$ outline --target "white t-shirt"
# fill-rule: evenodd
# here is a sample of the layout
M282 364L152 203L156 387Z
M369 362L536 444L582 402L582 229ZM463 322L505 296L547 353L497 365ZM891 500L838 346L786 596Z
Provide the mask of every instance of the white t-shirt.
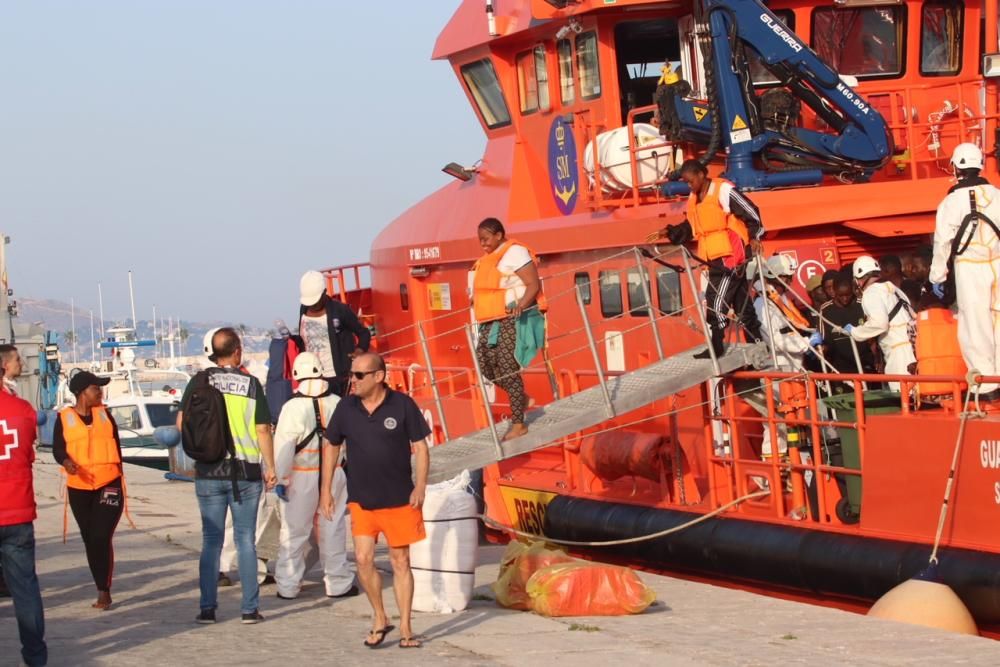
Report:
M506 250L497 265L497 269L501 274L500 287L505 288L505 303L516 302L522 298L526 290L526 285L515 272L533 261L527 249L523 245L513 244ZM472 295L475 272L470 271L468 277L468 284L469 294Z
M300 322L300 333L307 351L316 355L321 365L323 376L329 378L337 376L332 354L326 315L316 317L303 315Z

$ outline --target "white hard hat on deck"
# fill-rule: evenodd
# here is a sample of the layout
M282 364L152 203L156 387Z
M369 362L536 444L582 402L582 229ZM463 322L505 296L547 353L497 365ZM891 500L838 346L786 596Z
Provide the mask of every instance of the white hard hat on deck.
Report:
M300 382L304 380L322 378L322 367L318 358L314 353L308 352L301 352L296 356L293 364L292 373L293 379Z
M303 306L312 306L319 302L320 299L326 290L326 280L321 272L313 270L304 273L300 280L300 301Z
M881 269L879 263L870 256L864 255L859 257L854 261L852 274L855 279L859 280L872 273L880 273Z
M951 164L958 170L973 169L982 170L984 163L984 157L981 149L976 145L972 143L961 143L955 149L952 155Z

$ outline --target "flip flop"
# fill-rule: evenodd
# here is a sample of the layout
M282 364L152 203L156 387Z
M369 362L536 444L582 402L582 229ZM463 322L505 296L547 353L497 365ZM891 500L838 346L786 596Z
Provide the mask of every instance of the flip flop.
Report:
M369 637L374 636L378 639L371 643L368 638L362 643L369 648L375 648L382 644L387 634L394 629L394 625L387 625L378 630L370 630Z
M402 649L409 649L422 648L423 644L422 640L416 637L405 637L400 639L398 643L398 647Z

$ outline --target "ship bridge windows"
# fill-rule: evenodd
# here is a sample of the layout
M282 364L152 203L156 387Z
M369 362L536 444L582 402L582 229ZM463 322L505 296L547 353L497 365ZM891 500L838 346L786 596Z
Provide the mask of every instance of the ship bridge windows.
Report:
M658 308L661 314L674 315L680 315L683 305L680 276L676 270L668 267L657 267L655 272L658 295Z
M921 12L921 74L928 76L943 76L959 74L961 67L964 7L962 0L930 0L923 4Z
M637 317L648 317L648 306L646 294L650 290L648 273L644 268L641 277L638 268L627 270L626 277L629 307L629 315ZM642 284L645 280L645 286Z
M563 106L566 107L572 105L575 101L576 96L574 75L573 72L573 48L570 39L562 39L557 42L557 53L560 83L560 99Z
M581 97L585 100L592 100L601 96L601 84L598 54L598 44L596 32L579 33L575 38L576 58L577 69L580 85Z
M546 111L550 110L549 82L545 49L544 45L539 45L530 51L517 55L516 62L520 108L521 114L529 114L539 110Z
M854 7L848 8L820 7L815 9L812 15L812 47L822 59L840 74L855 76L860 79L893 78L901 76L904 70L906 7L902 5L883 7Z
M677 19L654 19L639 21L622 21L615 26L615 48L617 72L621 97L622 123L624 124L631 109L652 104L656 88L665 66L677 71L681 58ZM636 119L646 123L651 115Z
M588 272L577 272L574 277L574 281L576 288L580 294L583 304L588 305L592 302L592 298L590 277Z
M490 130L510 124L511 120L509 111L492 62L488 59L484 59L463 65L460 69L462 77L480 113L484 123Z
M601 305L601 313L604 318L612 318L622 315L623 311L623 303L621 289L621 279L618 271L599 271L599 290Z

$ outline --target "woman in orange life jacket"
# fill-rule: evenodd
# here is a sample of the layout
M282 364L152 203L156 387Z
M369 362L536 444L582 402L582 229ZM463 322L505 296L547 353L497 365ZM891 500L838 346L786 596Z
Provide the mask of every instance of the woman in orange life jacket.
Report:
M88 563L98 591L97 601L92 605L95 609L106 610L113 604L110 593L114 561L112 539L125 505L120 442L117 425L102 403L102 386L107 385L111 378L101 378L85 371L74 375L68 386L76 398L76 404L60 411L53 432L53 456L63 467L67 477L68 502L78 525L85 547Z
M678 225L670 225L649 237L650 241L666 236L672 244L679 245L694 239L697 243L697 254L708 266L708 285L705 295L706 317L711 329L711 343L717 356L724 352L724 335L730 309L735 312L745 331L747 339L752 342L761 340L760 325L748 294L746 267L755 255L763 252L762 241L765 232L757 207L730 182L720 178L709 179L706 167L696 160L687 160L681 165L680 176L690 187L686 219ZM710 353L706 350L695 355L696 358L708 358Z
M523 312L534 307L543 311L545 307L534 254L522 244L506 238L504 226L496 218L486 218L478 225L478 240L485 254L475 264L470 275L470 281L473 311L478 325L477 357L484 377L504 389L509 396L512 415L512 424L503 440L509 440L528 433L523 418L528 401L520 372L521 366L515 356L517 342L516 323Z

